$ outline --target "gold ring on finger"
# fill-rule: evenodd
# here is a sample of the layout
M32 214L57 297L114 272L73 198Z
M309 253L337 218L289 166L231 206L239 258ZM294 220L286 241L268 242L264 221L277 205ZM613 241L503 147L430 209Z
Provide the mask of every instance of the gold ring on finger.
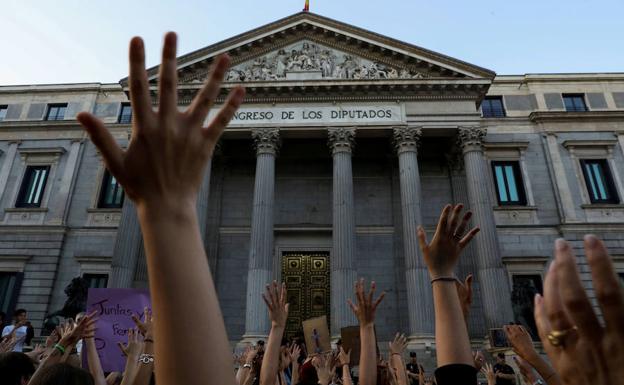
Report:
M548 333L547 337L551 345L555 347L559 347L564 348L565 346L566 339L572 331L576 331L578 330L576 326L571 327L571 328L563 330L553 330Z

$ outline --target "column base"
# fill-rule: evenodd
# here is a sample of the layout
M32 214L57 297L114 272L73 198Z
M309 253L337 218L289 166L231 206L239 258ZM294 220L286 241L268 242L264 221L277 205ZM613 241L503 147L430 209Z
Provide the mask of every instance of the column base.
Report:
M408 341L407 350L413 350L424 351L435 350L435 335L422 335L412 335L408 336Z

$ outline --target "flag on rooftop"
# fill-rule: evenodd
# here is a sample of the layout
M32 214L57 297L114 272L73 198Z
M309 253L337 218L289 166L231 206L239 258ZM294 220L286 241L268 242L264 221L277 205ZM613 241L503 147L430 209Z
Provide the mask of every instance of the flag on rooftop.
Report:
M306 0L305 3L305 5L303 11L305 12L309 12L309 0Z

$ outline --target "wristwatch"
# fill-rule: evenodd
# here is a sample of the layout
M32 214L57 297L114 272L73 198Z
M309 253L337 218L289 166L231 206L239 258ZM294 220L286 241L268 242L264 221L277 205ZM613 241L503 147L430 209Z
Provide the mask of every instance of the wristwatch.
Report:
M252 365L248 363L245 363L243 366L243 368L252 368Z
M139 356L138 362L141 363L146 364L153 363L154 361L154 356L151 354L146 354L144 353Z

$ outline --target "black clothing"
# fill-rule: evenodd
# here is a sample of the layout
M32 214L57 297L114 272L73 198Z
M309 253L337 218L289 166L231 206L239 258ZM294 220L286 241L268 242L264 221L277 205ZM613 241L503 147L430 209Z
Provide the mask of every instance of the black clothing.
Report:
M498 363L494 365L493 369L495 373L499 372L505 374L515 374L515 373L512 367L506 364L498 364ZM496 377L496 385L513 385L514 381L513 380L500 378Z
M411 363L406 364L406 369L411 373L415 374L419 374L423 367L419 364L415 364L410 362ZM415 378L410 378L410 384L413 385L420 385L419 383L419 379Z
M470 365L462 364L450 364L437 368L435 371L435 376L437 385L477 385L477 372L476 368Z

